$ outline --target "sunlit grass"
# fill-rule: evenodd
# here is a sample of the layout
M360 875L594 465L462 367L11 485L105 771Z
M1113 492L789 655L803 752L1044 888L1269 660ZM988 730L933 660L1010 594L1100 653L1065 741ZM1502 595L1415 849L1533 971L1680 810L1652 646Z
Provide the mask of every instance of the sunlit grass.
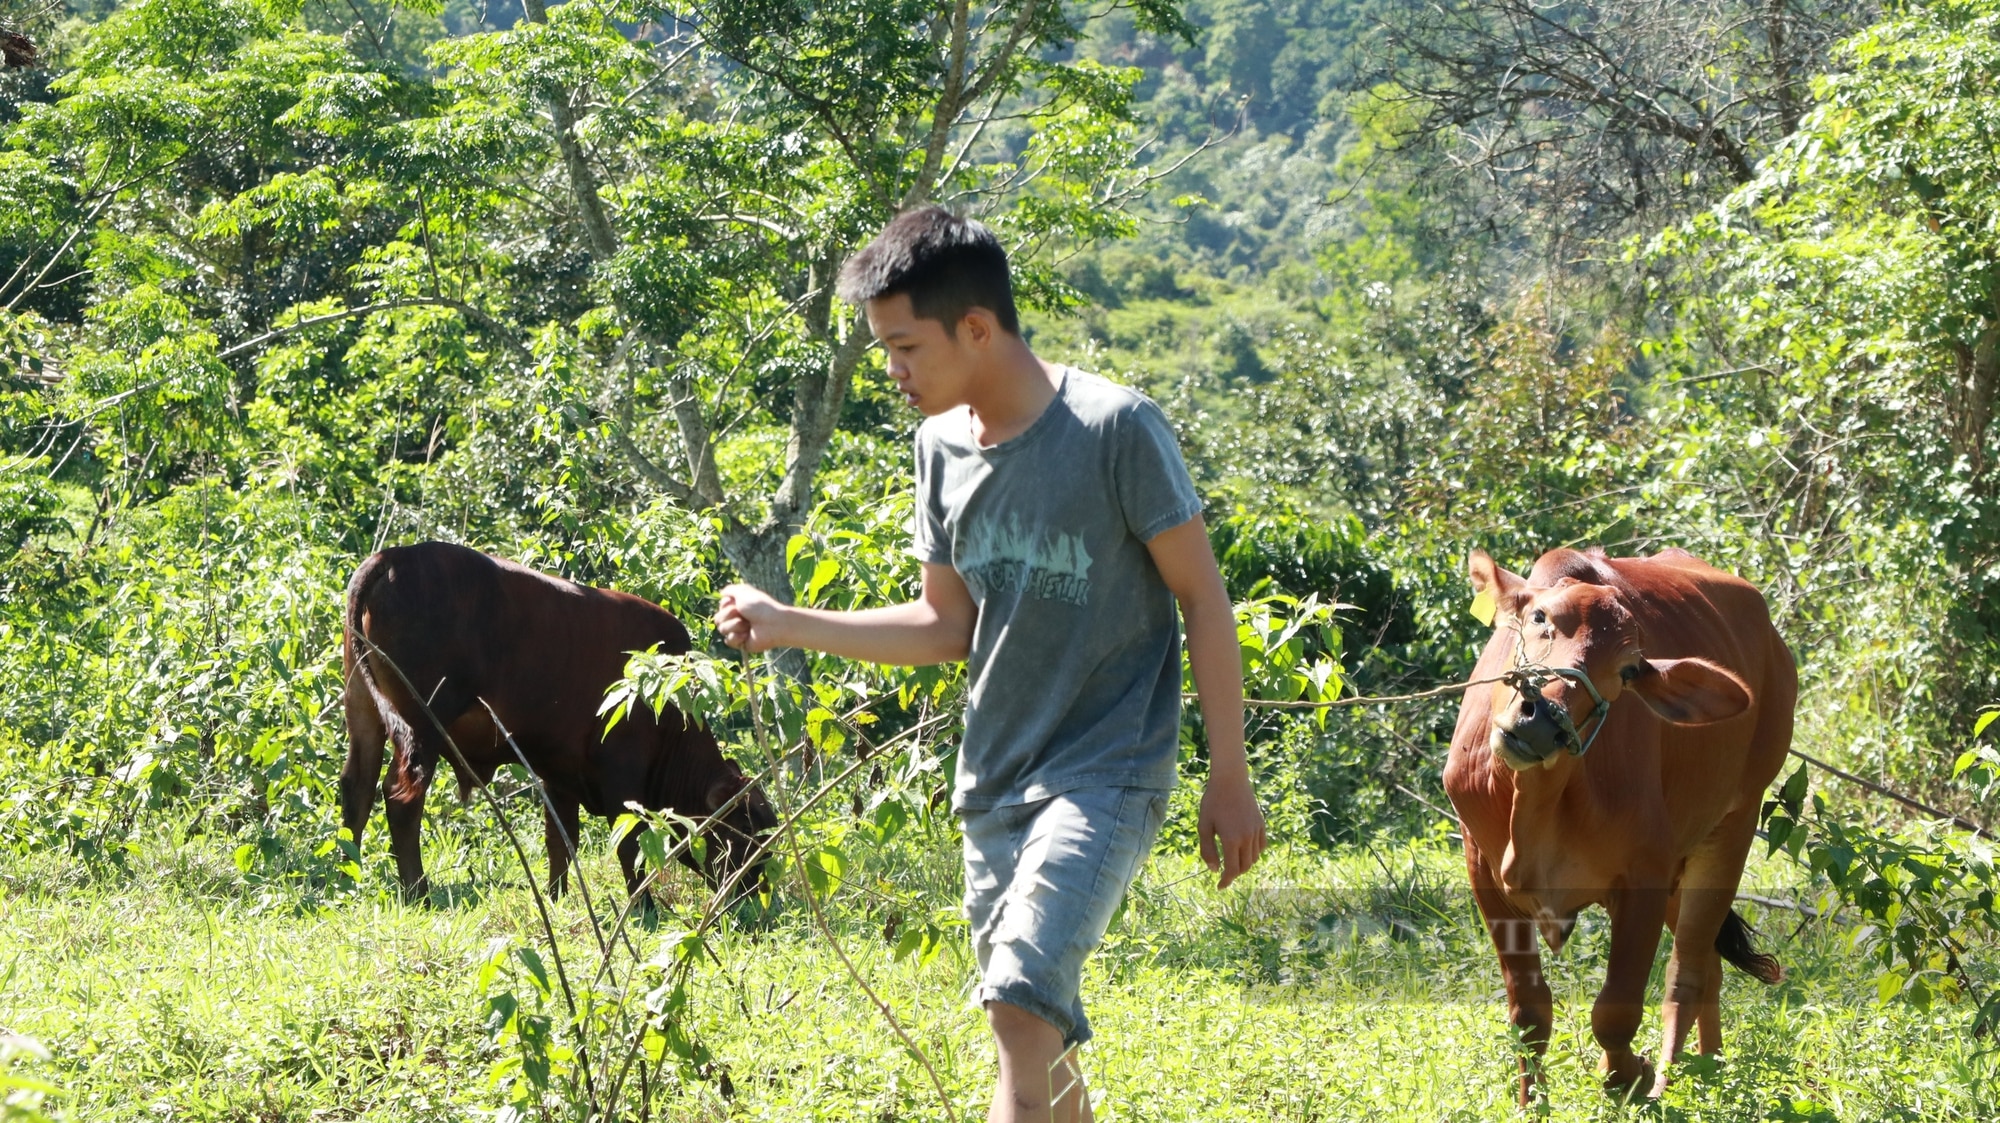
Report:
M446 823L430 853L448 904L406 908L389 893L387 868L371 850L362 890L313 905L288 885L253 885L199 839L143 850L130 874L83 879L50 858L9 861L0 908L0 1028L39 1038L55 1056L42 1072L66 1091L55 1106L73 1120L463 1120L493 1106L475 966L492 937L536 931L519 870ZM1466 902L1457 852L1435 842L1326 853L1283 848L1237 890L1218 894L1190 856L1157 854L1086 978L1086 1000L1099 1036L1084 1052L1100 1120L1493 1119L1513 1116L1512 1056L1495 968ZM1587 1008L1603 972L1605 928L1587 917L1564 955L1551 963L1559 1020L1549 1063L1550 1119L1975 1119L1989 1116L1963 1011L1879 1006L1840 929L1769 911L1759 921L1791 976L1775 989L1732 974L1725 991L1724 1061L1685 1071L1660 1108L1619 1108L1598 1090ZM930 1081L793 905L763 927L724 931L697 977L697 1027L729 1074L733 1100L713 1080L670 1091L659 1119L911 1120L943 1117ZM888 869L857 869L833 910L844 947L926 1054L965 1117L980 1118L993 1062L979 1013L965 1006L970 956L956 938L927 963L895 959L881 932L889 897L868 887L895 883L941 900L956 892L954 857L942 841ZM587 965L594 954L579 898L557 908L570 962ZM1780 862L1752 868L1760 889L1782 893L1792 870ZM598 886L614 883L599 835L588 870ZM1651 1052L1656 1014L1641 1032Z

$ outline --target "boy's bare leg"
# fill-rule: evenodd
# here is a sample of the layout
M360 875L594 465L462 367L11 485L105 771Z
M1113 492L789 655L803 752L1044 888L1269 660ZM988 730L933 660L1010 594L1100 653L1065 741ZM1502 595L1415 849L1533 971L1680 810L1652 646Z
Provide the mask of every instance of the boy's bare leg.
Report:
M1016 1006L997 1001L986 1003L990 1026L996 1041L1000 1073L987 1123L1091 1123L1092 1114L1074 1048L1065 1050L1061 1031L1046 1021Z

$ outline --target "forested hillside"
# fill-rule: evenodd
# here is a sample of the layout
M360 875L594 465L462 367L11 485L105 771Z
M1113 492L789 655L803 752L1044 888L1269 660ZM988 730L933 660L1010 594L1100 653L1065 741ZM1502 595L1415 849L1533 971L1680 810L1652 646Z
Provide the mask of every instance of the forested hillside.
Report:
M796 602L855 607L908 596L911 433L862 320L831 293L838 267L899 209L934 200L989 221L1010 245L1035 350L1147 390L1177 426L1239 614L1249 690L1267 704L1417 692L1465 678L1487 633L1465 610L1469 549L1523 573L1547 548L1686 549L1759 585L1802 670L1797 747L1905 803L1814 770L1773 793L1755 887L1806 910L1767 917L1808 967L1744 1034L1743 1064L1674 1092L1697 1118L1977 1118L1991 1101L1996 974L1993 850L1960 826L1999 821L2000 595L2000 1L1377 0L604 2L519 0L0 0L0 911L0 1080L39 1079L0 1119L565 1117L607 1101L602 1044L629 1040L666 1118L924 1118L984 1077L957 997L956 828L940 808L964 687L957 669L866 668L796 652L740 665L709 634L717 588L741 578ZM765 773L794 832L772 928L737 927L677 873L666 928L625 960L588 911L537 922L503 819L539 838L534 805L430 797L438 926L399 902L378 819L359 850L339 833L342 590L372 551L432 538L663 603L696 632L701 673L635 663L630 697L700 706L740 760ZM1280 852L1270 894L1212 908L1150 873L1133 898L1167 935L1115 929L1104 977L1135 1026L1185 1002L1190 1041L1251 1006L1350 1014L1371 980L1411 998L1410 1024L1363 1048L1417 1075L1315 1099L1356 1061L1284 1053L1320 1029L1266 1025L1268 1086L1187 1072L1160 1118L1488 1117L1512 1087L1453 1100L1466 1077L1406 1036L1449 1021L1497 1087L1510 1052L1468 906L1439 775L1457 699L1252 712L1250 753ZM221 939L249 960L374 919L406 959L366 982L361 1022L312 1006L353 981L299 969L281 1027L231 1005L207 1031L157 996L93 1007L95 956L127 937L186 969L210 913L252 924ZM584 952L615 982L567 1014L533 950ZM1159 862L1192 873L1193 783L1176 794ZM1140 1099L1161 1059L1106 1049L1108 1086ZM1861 1066L1798 1076L1791 1048L1838 1067L1857 1033L1907 1085ZM781 1035L819 991L811 1056ZM1190 709L1181 768L1203 775L1206 735ZM825 999L869 971L890 998Z

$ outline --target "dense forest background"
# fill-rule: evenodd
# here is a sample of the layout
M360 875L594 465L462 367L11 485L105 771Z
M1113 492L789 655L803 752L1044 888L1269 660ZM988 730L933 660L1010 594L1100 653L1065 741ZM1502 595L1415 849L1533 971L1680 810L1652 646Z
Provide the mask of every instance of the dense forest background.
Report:
M80 878L115 877L152 831L214 842L252 879L327 881L340 756L338 613L347 574L379 546L440 537L653 598L697 622L735 578L829 605L877 602L907 592L908 441L916 420L890 393L862 326L828 291L838 264L901 206L934 199L989 220L1013 247L1037 351L1145 388L1175 420L1246 626L1252 689L1270 698L1414 690L1463 677L1480 642L1462 567L1474 546L1518 571L1562 544L1636 554L1678 545L1761 585L1802 667L1801 748L1936 807L1990 823L1999 758L1973 731L2000 693L2000 226L2000 2L1767 0L1215 0L1165 1L694 0L685 5L494 0L0 0L0 26L20 36L0 85L0 855L63 854ZM1440 820L1439 769L1456 705L1259 714L1253 749L1277 834L1307 847L1426 835ZM1822 846L1904 836L1907 810L1824 785ZM916 680L791 655L782 672L819 684ZM1185 769L1202 770L1200 726L1191 715ZM956 681L941 671L920 684L945 700ZM379 846L363 873L388 885Z
M937 198L990 218L1017 247L1039 350L1145 387L1175 416L1236 588L1342 601L1343 660L1363 686L1443 681L1464 668L1475 637L1457 570L1472 545L1521 567L1553 545L1691 549L1766 588L1811 682L1806 737L1835 761L1954 800L1944 788L1977 708L1997 696L1993 399L2000 370L2000 268L1990 221L1989 12L1979 4L1872 5L1215 3L928 10L781 2L728 9L363 3L12 3L7 15L41 51L0 85L0 274L6 274L4 561L7 752L36 762L5 781L31 790L62 776L150 778L147 799L216 799L232 821L273 814L269 782L320 814L338 738L324 693L343 574L380 544L441 536L658 598L693 619L735 572L790 593L785 545L813 519L867 523L891 557L909 430L852 315L826 292L838 261L899 205ZM1398 784L1430 791L1447 710L1316 726L1310 758L1323 835L1372 831ZM11 800L14 829L107 845L116 829L50 800ZM926 37L957 25L966 47L935 56Z

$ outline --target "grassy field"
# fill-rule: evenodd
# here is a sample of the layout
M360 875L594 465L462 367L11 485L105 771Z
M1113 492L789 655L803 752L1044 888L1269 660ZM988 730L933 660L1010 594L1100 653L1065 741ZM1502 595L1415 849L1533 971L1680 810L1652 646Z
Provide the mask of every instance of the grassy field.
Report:
M427 839L442 905L406 908L389 895L383 856L371 851L360 891L327 900L244 877L220 847L165 838L141 850L128 873L92 878L54 859L10 860L0 875L0 1030L40 1039L53 1059L26 1070L62 1089L49 1103L58 1119L118 1122L486 1119L496 1102L477 970L492 939L539 931L517 869L447 827ZM1088 975L1085 996L1100 1037L1084 1053L1100 1120L1469 1120L1513 1117L1511 1059L1495 967L1468 910L1458 854L1442 840L1338 853L1280 849L1238 890L1217 894L1187 855L1157 854ZM1551 970L1559 998L1549 1118L1873 1120L1991 1118L1993 1097L1960 1010L1880 1006L1839 925L1765 911L1758 920L1791 977L1770 989L1733 973L1725 991L1725 1059L1684 1073L1661 1106L1620 1108L1597 1090L1587 1002L1601 979L1606 930L1593 913ZM655 1100L657 1119L896 1121L945 1117L929 1081L794 903L761 928L726 932L694 979L698 1028L729 1077L669 1089ZM968 954L955 937L927 964L892 959L875 884L949 895L957 876L947 838L888 870L852 870L830 913L845 950L929 1056L964 1118L980 1118L993 1061L978 1014L964 1006ZM587 960L588 924L574 894L556 912L573 964ZM1752 869L1760 890L1783 895L1798 882L1795 869L1778 861ZM602 857L588 867L599 885L613 873ZM633 927L642 952L662 935Z

